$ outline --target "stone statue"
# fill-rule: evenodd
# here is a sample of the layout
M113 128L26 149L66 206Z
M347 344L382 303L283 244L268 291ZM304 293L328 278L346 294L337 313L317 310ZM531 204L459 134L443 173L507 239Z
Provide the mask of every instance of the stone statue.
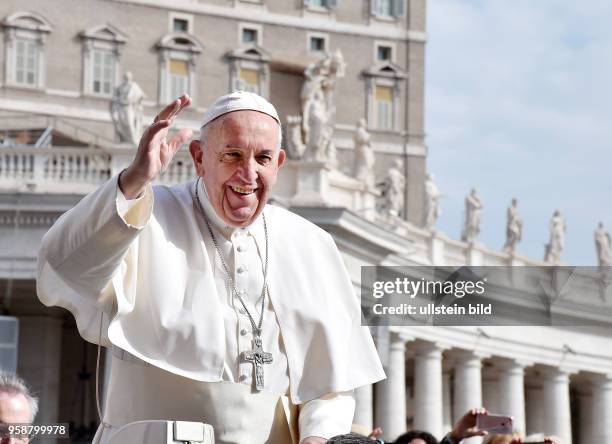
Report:
M424 220L424 228L430 230L436 229L434 228L440 215L439 199L441 195L435 182L432 174L426 174L425 187L425 200L424 211L425 215Z
M507 253L511 254L515 252L516 246L522 238L523 223L518 211L518 199L513 198L510 205L507 210L506 240L503 249Z
M353 173L355 178L364 183L370 189L374 187L375 178L374 177L374 172L375 156L370 141L370 135L366 128L366 122L363 118L358 121L353 137L355 148L355 153Z
M564 248L564 239L566 228L565 222L559 210L555 210L550 222L549 229L550 227L550 241L545 247L545 254L544 261L551 264L556 264L560 263L560 258Z
M114 93L110 106L111 117L114 125L115 132L120 142L127 143L137 146L141 135L141 131L143 123L143 111L142 102L145 96L139 85L132 80L132 74L126 71L122 83L116 87Z
M382 214L388 216L399 217L402 212L404 204L404 193L405 179L401 159L396 159L384 180L377 184L381 192L377 202L377 211Z
M302 116L302 140L306 148L306 158L310 160L316 160L336 165L336 151L332 140L333 130L333 119L335 112L335 108L333 104L333 95L336 79L344 76L345 64L341 53L338 49L334 54L327 54L325 58L308 66L304 72L306 78L301 92Z
M302 131L301 126L302 118L299 116L287 116L286 125L287 147L287 156L292 159L300 159L303 157L305 149L306 148L302 140Z
M481 213L483 205L477 193L476 188L472 188L471 192L468 195L465 200L465 218L463 231L461 237L462 240L466 242L473 242L480 231Z
M598 226L594 233L597 254L598 262L598 266L608 266L612 265L612 259L611 261L612 251L612 240L609 233L606 231L602 222L599 222Z

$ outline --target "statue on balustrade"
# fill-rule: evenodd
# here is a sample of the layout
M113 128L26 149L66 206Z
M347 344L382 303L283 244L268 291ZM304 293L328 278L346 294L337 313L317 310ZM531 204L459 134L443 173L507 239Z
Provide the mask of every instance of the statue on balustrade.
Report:
M461 237L462 240L466 242L473 242L474 240L480 232L481 216L483 205L481 200L477 193L476 187L472 189L465 200L465 218L463 231Z
M400 159L397 158L389 170L387 176L376 185L380 190L380 195L377 202L377 211L381 214L385 216L397 217L401 216L404 205L404 196L405 178L403 170L403 165Z
M611 257L612 253L612 241L609 233L606 231L602 222L599 222L598 226L595 232L595 240L598 262L598 266L608 266L612 265Z
M503 249L506 253L512 254L515 252L516 246L522 238L523 223L518 211L518 199L513 198L510 205L507 210L506 240Z
M549 242L545 247L545 254L544 261L553 264L559 264L564 247L564 240L566 229L566 224L559 210L555 210L549 225L550 233L550 238Z
M375 180L374 173L375 156L370 141L371 138L369 133L366 128L366 122L363 118L358 121L356 129L353 136L355 154L353 172L355 178L366 185L368 189L373 189Z
M434 180L434 176L431 174L426 174L425 187L425 197L424 214L425 212L424 228L428 230L432 230L434 229L441 212L440 213L439 200L441 195L437 186Z
M332 140L333 130L333 119L335 112L333 100L336 79L344 76L345 64L341 53L338 49L334 54L328 54L321 60L308 66L304 72L305 80L301 93L302 115L302 141L306 148L305 158L309 160L318 160L332 165L336 165L336 153L335 146Z
M142 102L145 96L139 85L133 81L131 72L126 72L121 84L115 88L114 94L110 106L110 111L116 135L120 142L127 143L138 146L142 130L143 120L143 109Z

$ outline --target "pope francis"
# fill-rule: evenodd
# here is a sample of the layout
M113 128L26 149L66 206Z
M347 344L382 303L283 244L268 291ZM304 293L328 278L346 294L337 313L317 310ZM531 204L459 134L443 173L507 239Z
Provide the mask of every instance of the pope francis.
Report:
M158 419L206 422L214 427L216 442L223 444L293 443L314 444L350 430L354 409L353 389L385 378L368 329L360 325L360 311L354 290L331 235L287 210L266 204L286 155L282 149L280 121L274 106L254 93L237 92L217 98L204 115L200 138L188 145L198 179L175 187L150 186L192 134L182 129L172 138L167 137L170 125L191 100L186 94L162 110L143 134L132 164L62 216L44 237L39 258L38 295L44 304L64 307L74 313L80 333L86 340L112 348L112 363L102 422L93 442L107 443L116 429L133 421Z

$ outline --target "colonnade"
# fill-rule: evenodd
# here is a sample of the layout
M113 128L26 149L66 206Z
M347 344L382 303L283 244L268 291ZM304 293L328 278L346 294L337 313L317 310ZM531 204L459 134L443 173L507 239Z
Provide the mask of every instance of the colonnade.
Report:
M536 359L530 362L444 346L437 343L411 339L407 340L397 333L391 333L385 368L388 378L372 386L362 387L356 391L357 406L355 422L368 427L381 426L386 440L394 439L409 428L425 430L440 438L449 431L453 423L472 408L485 406L490 412L514 416L514 429L525 436L534 433L554 434L561 437L563 444L586 444L592 442L612 442L612 375L585 373L538 364ZM480 442L480 438L463 441L471 444ZM572 426L576 427L574 434L577 438L572 443Z

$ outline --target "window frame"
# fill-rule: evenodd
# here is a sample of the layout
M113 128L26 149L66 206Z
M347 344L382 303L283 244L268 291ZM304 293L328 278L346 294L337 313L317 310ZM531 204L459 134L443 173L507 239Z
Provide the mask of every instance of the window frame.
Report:
M401 114L402 92L407 75L399 66L391 62L387 61L374 64L363 72L365 80L366 96L366 120L368 124L368 128L374 131L389 132L400 132L401 124L400 120ZM392 92L391 121L390 127L386 128L380 128L378 124L378 102L376 98L376 90L377 86L390 87Z
M122 47L127 41L127 36L113 26L108 24L101 24L79 33L82 40L82 78L81 93L84 95L101 98L112 98L115 88L119 82L120 76L120 60ZM95 77L95 51L103 51L111 53L113 57L113 65L111 73L111 89L109 93L101 92L96 92L94 87Z
M12 87L30 89L44 89L46 81L46 64L44 47L46 40L48 34L52 32L51 24L42 16L36 13L19 11L10 15L0 22L0 27L3 28L5 43L5 55L4 84ZM17 81L18 68L17 63L19 54L17 48L19 42L23 42L27 47L34 48L34 57L35 63L34 74L33 83ZM27 68L23 74L27 77Z
M169 12L168 33L187 34L193 34L194 30L194 15L178 12ZM174 31L174 23L175 19L184 20L187 22L188 27L187 31Z
M329 34L317 32L307 32L306 39L306 49L308 53L313 54L324 54L330 51L330 41ZM319 38L323 39L324 43L324 49L320 51L315 51L311 49L311 40L314 38Z
M250 23L246 22L238 22L238 33L237 38L238 46L247 46L255 44L255 45L262 46L263 38L263 28L261 24ZM243 42L242 38L243 36L244 29L248 29L256 31L256 42Z
M240 74L241 69L250 69L258 72L258 94L265 98L269 98L269 63L271 58L268 52L258 45L249 45L235 50L228 53L227 57L229 61L229 93L241 89L241 78Z
M189 94L195 104L197 98L196 63L197 57L203 52L203 46L195 36L182 32L177 33L173 32L162 37L156 46L159 58L158 67L158 74L159 78L158 87L158 104L163 105L168 103L177 98L172 96L172 91L170 65L172 60L183 61L187 63L188 73L188 84L186 93ZM184 40L188 44L182 43Z

